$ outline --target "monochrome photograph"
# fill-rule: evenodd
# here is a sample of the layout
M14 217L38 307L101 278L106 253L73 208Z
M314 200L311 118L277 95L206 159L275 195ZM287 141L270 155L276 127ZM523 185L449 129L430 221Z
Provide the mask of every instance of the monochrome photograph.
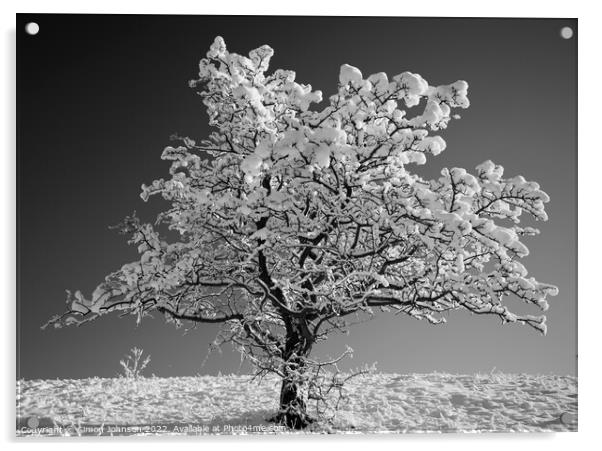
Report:
M17 14L16 50L17 202L17 327L16 434L19 440L36 437L577 432L578 428L577 335L577 18L518 18L37 14Z

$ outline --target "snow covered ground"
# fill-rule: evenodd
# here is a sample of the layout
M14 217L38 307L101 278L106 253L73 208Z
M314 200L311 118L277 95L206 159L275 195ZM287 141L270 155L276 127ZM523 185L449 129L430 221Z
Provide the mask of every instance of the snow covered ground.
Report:
M76 380L22 380L17 382L17 436L40 435L216 434L289 432L275 429L267 420L276 411L279 385L277 380L266 378L259 384L248 376L233 375L220 377L206 376L172 378L110 379L95 378ZM413 432L572 431L577 430L577 381L574 376L493 374L459 375L439 373L402 375L377 373L359 377L348 382L349 397L331 424L312 425L311 433L373 432L409 433Z

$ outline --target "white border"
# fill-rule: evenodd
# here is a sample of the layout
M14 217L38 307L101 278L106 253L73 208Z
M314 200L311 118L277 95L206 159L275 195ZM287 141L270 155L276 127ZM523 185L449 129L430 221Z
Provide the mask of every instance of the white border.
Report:
M508 0L497 2L430 0L426 2L405 2L382 0L377 3L365 1L359 2L340 0L327 1L321 0L307 0L295 2L286 2L279 0L248 1L242 0L232 0L225 2L203 2L196 0L148 1L139 0L135 1L111 0L79 2L75 0L23 0L12 2L13 10L19 12L58 13L108 13L131 14L183 14L282 15L308 15L387 16L451 16L474 17L583 17L594 8L579 3L554 0L544 2L525 0Z
M601 17L594 2L506 0L495 2L433 0L409 2L379 0L366 9L367 2L304 0L290 2L269 0L254 1L232 0L213 2L171 0L158 2L113 0L93 1L61 0L44 1L22 0L0 2L0 21L2 25L3 55L0 73L3 104L0 110L0 135L4 141L0 155L0 189L2 220L0 225L3 242L0 275L0 285L3 289L3 343L0 362L5 367L1 403L1 421L5 445L11 446L25 441L13 439L15 362L15 204L15 49L15 12L74 13L181 14L362 15L497 17L578 17L579 61L579 351L579 432L560 434L507 434L424 436L378 436L271 438L248 437L224 439L195 440L179 439L177 446L193 447L236 446L246 450L289 449L341 446L358 449L369 444L391 448L418 446L424 450L444 448L448 450L479 448L496 449L541 447L566 450L567 445L587 449L589 444L597 442L598 418L602 418L600 388L601 365L599 312L602 296L597 288L599 244L598 240L600 192L598 186L601 164L600 155L602 151L599 138L601 69L599 60ZM152 449L162 448L169 439L131 439L111 440L113 446L128 447L136 443ZM58 449L69 444L60 439L24 445ZM86 440L86 447L101 449L109 442ZM81 446L81 439L71 439L72 446Z

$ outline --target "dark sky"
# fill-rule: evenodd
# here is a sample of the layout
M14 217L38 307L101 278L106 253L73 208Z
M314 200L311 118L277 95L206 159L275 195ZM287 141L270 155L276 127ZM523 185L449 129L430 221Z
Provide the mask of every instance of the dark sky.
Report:
M404 316L382 317L355 327L349 336L337 336L317 348L318 356L339 354L346 343L356 350L351 366L377 361L380 372L418 372L443 371L467 373L488 371L576 374L576 170L577 38L561 39L560 28L570 26L577 31L577 20L278 17L23 15L17 16L18 262L18 378L52 378L111 377L119 370L119 358L135 344L152 355L149 371L161 376L227 373L239 371L240 357L227 349L203 360L217 329L210 325L186 331L164 323L161 318L145 321L137 328L133 317L106 317L83 327L39 330L44 321L64 310L65 288L90 293L105 275L137 257L121 236L108 229L133 211L150 222L163 206L159 200L145 204L139 197L140 185L167 175L168 165L158 158L173 132L199 139L208 135L204 108L186 82L197 76L197 65L216 35L223 35L230 50L242 54L265 43L276 49L271 68L295 69L298 81L311 84L328 96L335 92L341 63L358 66L365 74L383 71L391 75L407 70L419 73L433 85L464 79L469 83L470 108L443 133L449 147L439 157L432 157L422 173L434 177L445 165L472 168L488 158L505 167L507 173L538 181L551 198L548 223L539 224L542 234L526 241L532 252L525 262L536 279L559 286L559 296L551 298L546 338L520 324L501 326L496 319L453 312L446 325L434 326ZM24 34L24 23L38 21L41 32L34 37ZM509 302L514 310L526 311L520 303Z

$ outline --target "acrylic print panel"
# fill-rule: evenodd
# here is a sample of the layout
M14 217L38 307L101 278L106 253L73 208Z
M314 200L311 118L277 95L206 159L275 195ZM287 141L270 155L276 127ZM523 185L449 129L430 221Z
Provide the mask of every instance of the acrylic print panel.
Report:
M21 15L17 19L19 268L17 412L17 435L175 435L357 432L576 431L577 425L576 333L576 19L507 19L179 16Z

